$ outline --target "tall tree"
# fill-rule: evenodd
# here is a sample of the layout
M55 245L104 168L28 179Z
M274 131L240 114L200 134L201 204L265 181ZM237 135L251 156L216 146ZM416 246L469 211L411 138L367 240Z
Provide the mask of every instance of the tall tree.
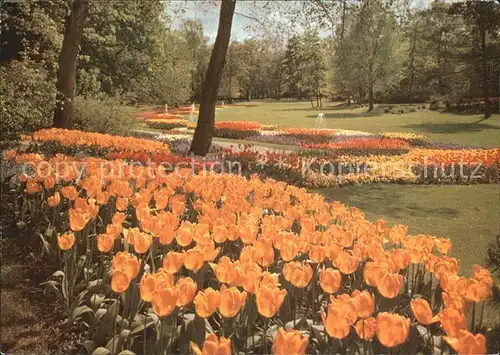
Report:
M89 4L88 0L74 0L71 5L71 10L65 21L65 32L61 51L59 55L56 87L57 91L56 98L56 105L53 118L53 126L60 128L70 128L72 124L72 111L75 88L75 81L77 61L77 57L85 20L87 16Z
M225 62L230 39L233 18L236 4L236 0L222 0L221 4L218 29L215 41L202 90L202 96L200 104L199 115L197 124L191 145L190 152L200 156L205 156L208 152L211 145L214 130L215 110L217 95Z

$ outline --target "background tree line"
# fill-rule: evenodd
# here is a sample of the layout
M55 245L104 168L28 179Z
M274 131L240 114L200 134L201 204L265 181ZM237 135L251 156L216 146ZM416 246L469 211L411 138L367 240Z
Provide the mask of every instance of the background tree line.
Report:
M310 0L291 7L283 14L290 19L291 28L276 28L267 34L229 43L217 95L218 100L281 98L309 99L313 106L321 106L323 97L367 103L370 111L376 102L422 102L431 100L435 106L459 110L475 105L484 110L486 117L499 108L489 98L499 96L500 57L500 4L496 1L468 1L450 4L435 0L426 8L413 8L408 0ZM76 64L76 77L73 126L100 131L121 131L123 118L130 115L126 105L174 105L200 101L213 45L206 36L200 21L186 20L176 30L166 11L168 3L149 0L123 1L88 1ZM50 0L34 2L1 2L0 89L2 109L2 131L7 135L50 125L55 104L57 75L67 19L75 0ZM286 39L269 33L286 33Z

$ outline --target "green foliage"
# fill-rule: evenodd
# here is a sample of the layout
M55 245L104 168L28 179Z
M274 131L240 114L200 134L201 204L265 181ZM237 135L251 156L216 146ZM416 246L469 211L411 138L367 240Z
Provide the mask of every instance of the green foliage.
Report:
M104 98L100 99L94 98L85 98L81 96L76 96L74 103L73 123L75 129L101 133L119 134L126 134L133 126L133 114L136 109L123 105L118 98Z
M45 127L50 126L52 122L52 115L55 102L55 90L54 83L49 78L47 71L30 61L19 61L15 60L7 64L0 66L0 90L2 117L1 124L2 140L18 138L21 133L30 132Z

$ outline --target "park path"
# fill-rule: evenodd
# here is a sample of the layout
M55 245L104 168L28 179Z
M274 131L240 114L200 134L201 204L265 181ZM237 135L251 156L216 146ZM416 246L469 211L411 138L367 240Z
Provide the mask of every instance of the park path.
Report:
M290 154L296 151L296 149L288 148L282 148L270 147L265 145L261 145L258 141L242 141L236 140L232 141L228 140L223 140L216 138L212 139L212 143L217 145L224 149L231 148L233 152L244 151L256 151L261 154L272 153ZM178 137L178 139L185 138L192 138L192 136L187 134L186 135L180 134L170 135L157 132L149 130L142 129L138 129L133 131L135 132L147 135L151 135L152 139L158 139L157 137L161 136L166 137ZM252 144L249 148L248 144Z

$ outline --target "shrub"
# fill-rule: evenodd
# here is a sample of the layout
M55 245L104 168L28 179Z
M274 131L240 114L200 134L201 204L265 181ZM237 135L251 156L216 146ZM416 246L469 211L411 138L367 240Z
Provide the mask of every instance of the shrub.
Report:
M78 96L75 99L73 109L73 126L75 129L101 133L124 134L128 132L133 125L133 117L134 109L124 105L120 102L118 98L109 98L95 99Z
M150 119L152 120L147 120L146 123L150 128L168 130L182 127L186 127L187 121L182 119Z
M33 131L51 125L53 112L55 103L55 87L53 81L50 80L46 71L42 69L34 67L30 61L13 61L5 65L0 66L0 90L2 117L1 125L2 139L17 139L20 134Z

